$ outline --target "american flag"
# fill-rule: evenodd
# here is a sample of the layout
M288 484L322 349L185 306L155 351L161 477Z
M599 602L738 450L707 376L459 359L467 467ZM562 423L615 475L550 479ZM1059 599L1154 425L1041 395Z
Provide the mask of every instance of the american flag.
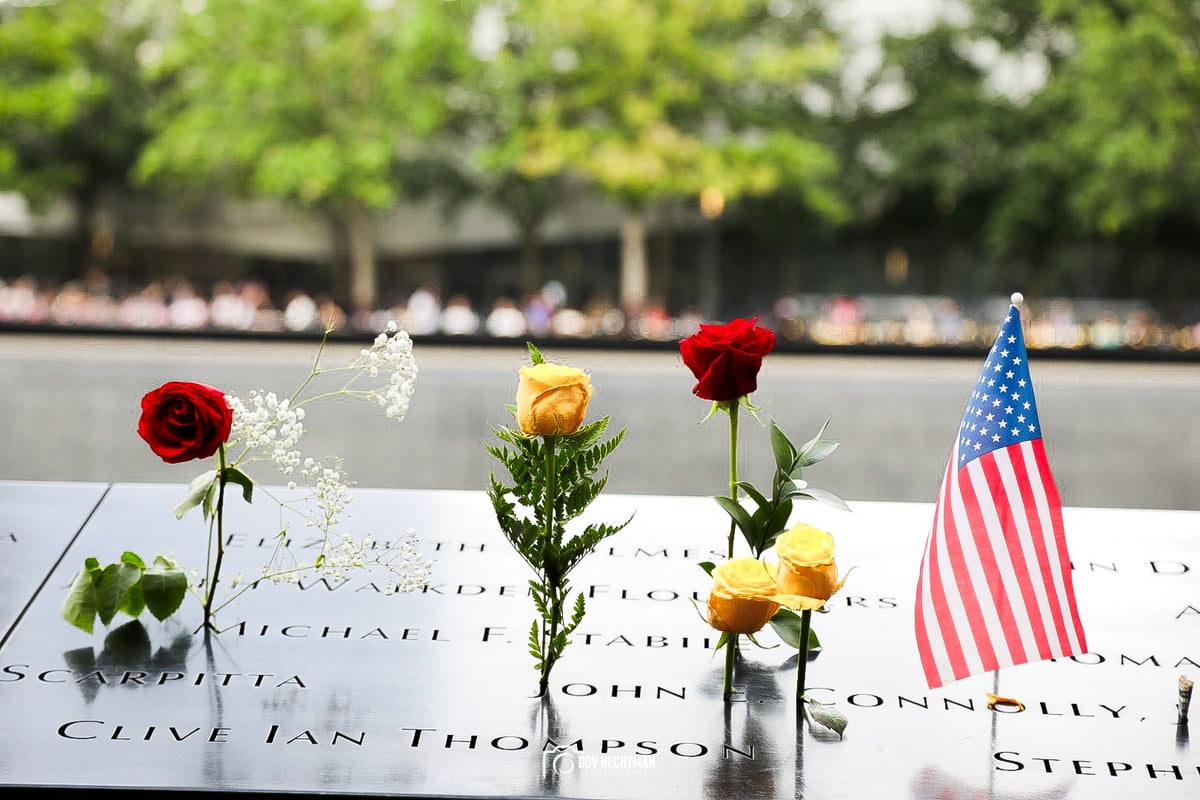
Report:
M922 664L930 689L979 673L1033 661L1087 653L1073 588L1059 496L1047 460L1027 359L1016 295L972 393L944 475L920 569L916 594L915 633Z

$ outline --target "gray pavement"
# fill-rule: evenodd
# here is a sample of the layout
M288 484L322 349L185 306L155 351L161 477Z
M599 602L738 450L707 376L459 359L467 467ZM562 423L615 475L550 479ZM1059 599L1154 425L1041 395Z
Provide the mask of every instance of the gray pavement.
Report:
M3 427L0 479L24 480L187 483L199 470L195 464L165 465L135 435L140 396L167 380L201 380L244 396L254 387L289 395L308 372L315 347L310 343L7 333L0 335L0 423ZM932 501L982 358L838 356L775 353L766 360L753 400L799 444L830 419L828 435L842 444L838 452L808 471L810 482L850 500ZM1035 351L1030 362L1051 465L1066 505L1200 510L1200 367L1159 363L1039 360ZM484 449L493 426L509 421L504 405L513 403L517 367L528 362L523 342L508 347L415 346L420 372L408 419L397 423L366 403L327 403L311 406L302 448L314 457L341 456L352 479L362 487L483 489L494 462ZM675 351L638 352L545 347L546 358L589 370L596 392L588 418L610 414L614 428L627 428L626 442L609 458L609 493L709 495L725 491L728 425L722 415L701 423L708 405L691 395L692 378ZM742 415L741 476L765 486L772 464L766 430ZM331 367L351 360L359 347L334 343L322 362ZM263 484L284 482L266 463L248 470Z

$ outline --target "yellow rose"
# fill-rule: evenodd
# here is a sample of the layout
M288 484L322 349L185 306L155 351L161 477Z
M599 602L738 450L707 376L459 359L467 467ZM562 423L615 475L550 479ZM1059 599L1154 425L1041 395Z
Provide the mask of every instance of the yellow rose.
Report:
M775 600L778 590L775 579L775 567L752 557L745 557L728 561L715 568L711 574L715 584L708 599L709 624L717 630L734 634L751 634L760 630L778 610L780 604Z
M839 581L834 556L834 541L831 534L807 524L799 523L778 537L775 544L775 551L780 563L777 577L780 593L811 598L819 601L818 607L840 589L845 580Z
M742 557L725 562L713 570L714 586L709 595L709 624L717 630L735 634L751 634L760 630L783 605L795 611L819 609L823 604L823 600L783 591L777 579L778 566L750 557Z
M593 391L589 376L580 369L546 363L541 363L519 369L520 379L516 397L518 426L525 435L568 435L576 432L582 424Z

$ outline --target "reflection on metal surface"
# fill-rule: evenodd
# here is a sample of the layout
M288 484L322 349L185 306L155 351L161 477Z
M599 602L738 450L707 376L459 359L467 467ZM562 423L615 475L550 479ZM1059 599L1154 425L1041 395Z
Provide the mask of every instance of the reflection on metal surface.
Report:
M86 702L93 702L99 689L107 687L131 689L143 685L145 678L141 672L163 676L178 674L183 676L188 659L188 653L197 638L185 631L177 630L172 639L152 652L151 640L141 620L134 619L116 628L106 634L99 654L91 647L74 649L63 653L62 657L72 674L77 676L96 675L121 676L112 681L82 680L74 682Z
M1056 800L1067 797L1071 792L1071 785L1065 784L1032 791L1008 792L997 792L994 786L978 786L959 779L935 766L926 766L917 773L912 783L912 800Z

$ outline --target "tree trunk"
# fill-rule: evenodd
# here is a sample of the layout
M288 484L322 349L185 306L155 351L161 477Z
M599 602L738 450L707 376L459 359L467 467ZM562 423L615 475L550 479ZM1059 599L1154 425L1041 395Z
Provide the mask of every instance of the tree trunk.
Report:
M663 205L658 227L653 236L654 243L651 270L650 293L669 304L672 299L672 278L673 274L674 238L676 223L674 204L668 203Z
M623 305L632 310L639 309L644 305L647 295L646 229L644 208L628 207L622 223L621 239L620 297Z
M521 223L519 227L520 245L520 281L521 291L526 294L533 294L540 290L542 283L541 245L538 225L529 223Z
M370 210L361 204L353 203L345 211L345 219L349 260L349 294L350 312L375 309L378 304L378 294L376 268L376 258L372 219Z
M84 275L88 269L96 264L97 246L95 239L94 220L97 203L97 192L94 186L86 184L75 189L73 195L75 217L70 256L73 262L69 268L78 275Z

